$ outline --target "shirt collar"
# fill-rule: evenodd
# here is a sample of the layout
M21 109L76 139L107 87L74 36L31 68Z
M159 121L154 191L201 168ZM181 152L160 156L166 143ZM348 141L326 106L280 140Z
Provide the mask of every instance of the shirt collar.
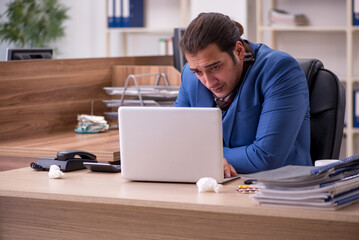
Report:
M225 97L221 98L219 98L214 95L213 96L217 107L218 107L223 111L227 110L232 103L238 91L239 87L242 82L248 68L251 65L255 62L255 57L253 53L253 51L249 44L247 40L242 40L242 43L244 47L245 53L245 55L243 61L243 71L241 77L241 79L238 84L230 94Z

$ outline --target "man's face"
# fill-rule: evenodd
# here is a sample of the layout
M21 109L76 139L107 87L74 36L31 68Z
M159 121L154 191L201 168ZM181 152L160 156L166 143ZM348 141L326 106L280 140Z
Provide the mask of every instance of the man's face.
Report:
M190 68L196 75L201 82L217 97L222 98L228 96L232 92L239 82L240 80L243 68L244 48L241 42L238 41L233 51L234 55L236 61L233 61L232 57L226 52L221 51L216 44L210 44L204 49L200 51L194 55L187 54L185 55L188 62Z

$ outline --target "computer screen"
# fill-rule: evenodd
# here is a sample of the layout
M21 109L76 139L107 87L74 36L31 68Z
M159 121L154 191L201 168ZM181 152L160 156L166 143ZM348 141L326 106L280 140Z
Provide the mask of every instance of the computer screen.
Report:
M16 48L8 48L7 51L7 58L6 56L7 61L18 60L25 60L44 59L52 59L52 56L53 50L49 48L41 48L35 49L25 48L19 49L21 48L14 49Z
M184 55L180 50L179 47L179 43L181 38L185 31L185 28L176 28L174 29L173 44L173 50L174 64L175 68L181 72L183 67L187 62L187 61Z

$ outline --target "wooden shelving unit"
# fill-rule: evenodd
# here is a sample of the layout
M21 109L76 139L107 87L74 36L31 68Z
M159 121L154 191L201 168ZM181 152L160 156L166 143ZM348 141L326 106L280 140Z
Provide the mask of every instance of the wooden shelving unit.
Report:
M106 56L109 57L111 50L111 34L121 34L122 44L121 48L123 53L122 56L128 56L128 43L127 39L130 34L137 34L141 33L150 34L166 34L170 38L173 34L173 27L159 28L155 28L147 27L145 22L145 27L135 28L108 28L106 20ZM183 27L187 26L189 17L189 0L176 0L180 2L180 9L178 10L180 15L180 21L176 27ZM151 3L149 0L145 0L145 6L146 4L145 10L151 7ZM107 10L107 5L106 8ZM107 13L106 16L107 18Z
M359 129L353 127L353 90L359 86L358 65L359 60L358 53L358 48L357 35L359 32L359 26L352 26L352 11L353 9L352 0L340 1L330 1L324 0L318 1L314 4L321 4L321 8L313 18L321 18L328 19L329 24L302 26L272 26L266 22L264 13L271 8L276 8L278 3L283 4L283 2L294 2L290 0L270 1L256 0L257 42L261 42L275 49L282 50L277 46L278 36L280 34L302 33L305 34L335 34L343 35L345 42L339 42L338 45L345 45L345 63L338 62L338 66L342 67L345 71L345 76L338 76L345 86L346 90L346 126L344 130L344 137L343 142L345 147L342 151L341 156L348 156L359 153L359 147L355 145L355 138L359 136ZM330 20L334 13L342 20L340 26L336 23L331 24ZM313 1L300 1L300 4L305 4L309 10L312 7ZM310 48L316 47L311 44L310 39L306 42L298 42L298 44L305 44ZM345 3L345 11L335 11L336 7L343 9ZM297 9L284 9L289 12L295 12ZM329 69L334 72L336 69ZM314 57L307 55L308 58ZM295 57L299 57L298 56L291 54ZM323 43L326 41L323 38ZM333 45L333 48L338 47ZM326 59L319 59L323 61ZM301 12L305 14L306 12Z

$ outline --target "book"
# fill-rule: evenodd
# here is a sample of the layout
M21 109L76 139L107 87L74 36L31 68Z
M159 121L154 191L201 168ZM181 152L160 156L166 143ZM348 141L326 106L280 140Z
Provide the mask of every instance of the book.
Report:
M114 28L115 26L115 7L114 9L115 4L115 0L107 0L107 15L108 27L110 28Z
M126 0L129 1L129 27L144 27L144 4L143 0Z
M122 14L122 26L120 27L130 27L130 0L121 0L122 4L122 11L121 16Z
M359 127L359 90L354 90L353 93L353 127Z
M256 185L260 186L257 193L250 196L260 204L268 204L285 205L295 207L302 207L322 209L338 209L359 201L359 155L354 155L334 163L319 167L307 166L287 166L272 170L264 171L252 174L245 174L240 177L247 179L251 179L256 181Z
M353 0L353 23L354 27L355 25L359 25L359 0Z
M284 25L303 26L308 25L308 21L307 17L303 14L293 14L282 10L276 9L270 9L268 15L269 20L272 25L277 25L275 24Z
M166 55L167 45L167 40L163 38L160 38L158 41L158 55Z
M107 0L107 7L108 7L107 11L108 27L111 28L116 28L137 27L144 27L144 7L143 0Z
M167 46L166 53L167 55L171 55L175 54L173 52L173 41L172 37L168 38L167 39Z
M116 28L121 27L123 27L123 5L122 0L115 0L114 7L115 11L113 12L115 13L114 16L115 24L114 24Z
M344 194L346 195L330 196L329 194L323 197L319 196L320 197L314 197L303 199L289 199L277 198L261 197L259 193L257 193L251 196L253 198L261 204L282 205L291 206L289 207L306 208L324 210L337 210L357 202L359 201L359 190L356 191Z

